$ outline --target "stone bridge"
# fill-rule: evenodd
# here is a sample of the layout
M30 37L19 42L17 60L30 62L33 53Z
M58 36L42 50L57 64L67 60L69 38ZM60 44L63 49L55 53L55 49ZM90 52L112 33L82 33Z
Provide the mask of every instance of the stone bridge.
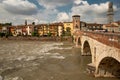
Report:
M74 42L78 48L78 45L81 49L81 53L83 56L90 55L91 55L92 60L90 64L88 64L88 68L92 70L89 71L92 73L94 73L95 77L120 77L120 34L114 33L101 32L97 32L79 31L79 30L74 33Z

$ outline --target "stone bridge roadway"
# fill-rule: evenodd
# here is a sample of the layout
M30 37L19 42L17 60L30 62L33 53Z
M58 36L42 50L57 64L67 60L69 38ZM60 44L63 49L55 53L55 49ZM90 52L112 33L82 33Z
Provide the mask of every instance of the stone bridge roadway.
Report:
M88 64L89 68L93 69L93 71L91 70L89 71L94 73L95 77L101 77L99 76L106 77L120 77L120 34L115 33L95 32L90 32L80 31L76 31L74 34L74 43L81 48L82 55L91 55L92 60L90 64Z

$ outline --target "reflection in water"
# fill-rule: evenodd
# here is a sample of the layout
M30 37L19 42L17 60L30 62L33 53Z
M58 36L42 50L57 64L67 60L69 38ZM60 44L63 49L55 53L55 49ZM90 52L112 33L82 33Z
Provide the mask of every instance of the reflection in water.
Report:
M0 76L0 80L3 78L3 80L118 80L120 79L112 78L95 78L87 73L86 70L87 66L86 65L91 62L91 56L81 56L80 53L80 49L78 48L72 48L73 44L69 43L46 42L32 41L0 41Z

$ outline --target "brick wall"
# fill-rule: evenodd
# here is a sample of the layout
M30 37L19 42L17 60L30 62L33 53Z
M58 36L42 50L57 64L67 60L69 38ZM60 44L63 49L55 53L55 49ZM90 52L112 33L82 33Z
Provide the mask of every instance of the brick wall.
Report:
M80 35L88 36L100 42L109 46L119 48L120 50L120 34L119 33L115 33L101 32L91 32L86 31L82 32L79 32L79 36Z

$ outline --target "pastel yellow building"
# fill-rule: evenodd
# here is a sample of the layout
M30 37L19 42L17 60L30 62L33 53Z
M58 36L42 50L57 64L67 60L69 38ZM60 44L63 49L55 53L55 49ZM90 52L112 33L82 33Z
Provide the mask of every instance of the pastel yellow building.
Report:
M70 28L71 34L72 36L73 34L73 22L65 22L63 23L64 27L64 31L68 30L66 29L69 28Z
M61 36L62 34L63 24L61 23L53 23L49 24L39 24L35 26L37 27L39 36L48 36L50 34L52 36Z

